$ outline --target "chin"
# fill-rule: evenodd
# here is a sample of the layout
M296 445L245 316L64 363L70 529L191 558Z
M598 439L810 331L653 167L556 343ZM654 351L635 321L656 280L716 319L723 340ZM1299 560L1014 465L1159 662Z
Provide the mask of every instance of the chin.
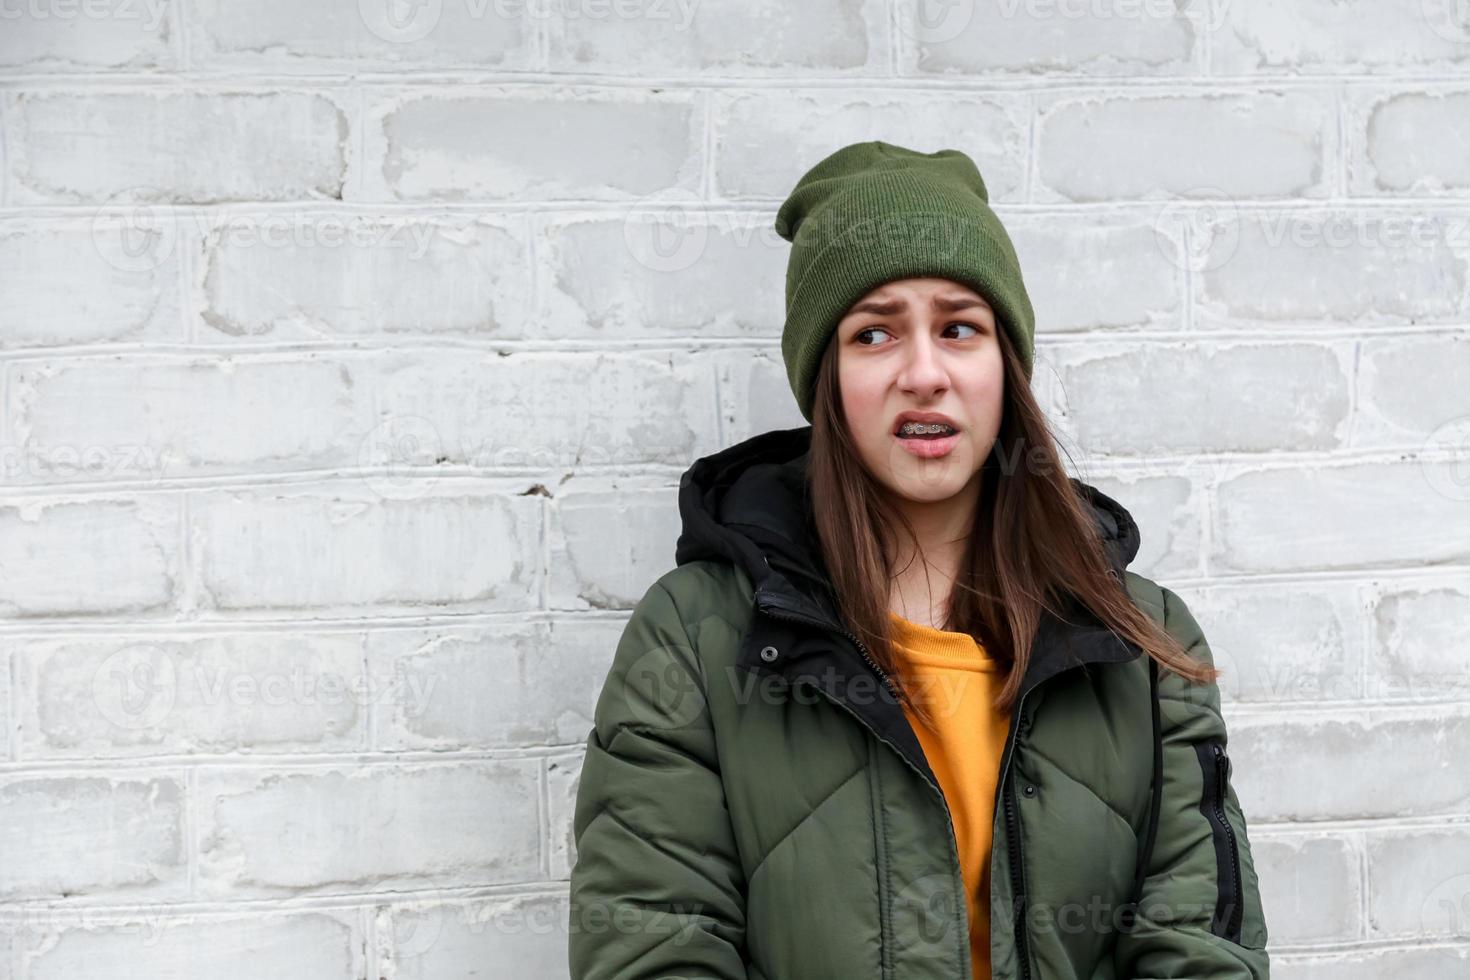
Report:
M925 461L915 460L895 469L889 482L891 490L901 497L917 503L931 503L946 500L965 490L976 470L965 461L947 459L943 461Z
M910 481L892 489L898 496L913 503L939 503L954 497L964 488L966 480L945 480L938 484L927 485Z
M950 451L936 458L925 458L911 454L891 437L885 437L882 442L868 441L859 443L857 447L863 466L889 493L917 502L933 502L943 500L960 492L975 475L980 467L968 439L963 439Z

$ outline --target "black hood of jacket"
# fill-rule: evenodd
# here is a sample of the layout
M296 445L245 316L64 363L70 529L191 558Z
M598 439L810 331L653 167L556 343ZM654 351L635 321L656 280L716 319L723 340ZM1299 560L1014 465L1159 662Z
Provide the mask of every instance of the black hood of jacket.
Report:
M808 611L835 622L839 618L828 593L830 580L821 562L806 478L812 429L808 426L764 433L696 461L681 477L679 504L682 527L676 546L676 565L702 559L717 559L735 563L747 573L758 592L784 593L792 602L812 604ZM1093 509L1109 562L1120 575L1137 553L1141 537L1134 519L1119 502L1074 477L1071 482Z

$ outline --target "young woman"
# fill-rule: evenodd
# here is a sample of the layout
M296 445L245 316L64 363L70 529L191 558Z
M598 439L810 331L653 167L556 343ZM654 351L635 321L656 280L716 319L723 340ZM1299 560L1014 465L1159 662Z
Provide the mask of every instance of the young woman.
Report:
M842 148L805 174L776 217L792 247L782 352L806 427L765 433L698 461L681 477L676 567L653 584L632 611L595 710L575 806L569 954L573 980L829 980L1118 980L1161 977L1266 980L1267 932L1243 814L1234 791L1212 655L1198 625L1176 594L1125 568L1139 549L1138 527L1121 504L1062 471L1053 438L1029 389L1034 325L1013 249L971 159L952 149L926 155L877 141Z

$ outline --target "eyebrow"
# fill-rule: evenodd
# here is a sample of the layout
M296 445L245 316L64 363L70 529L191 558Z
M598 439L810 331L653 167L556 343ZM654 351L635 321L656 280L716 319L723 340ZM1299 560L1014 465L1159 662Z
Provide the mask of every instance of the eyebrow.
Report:
M907 308L907 301L899 299L886 302L881 302L869 300L858 303L848 311L848 315L863 313L870 313L881 316L889 316L897 314ZM971 308L982 308L986 305L981 300L970 297L943 297L935 296L931 304L936 311L952 313Z

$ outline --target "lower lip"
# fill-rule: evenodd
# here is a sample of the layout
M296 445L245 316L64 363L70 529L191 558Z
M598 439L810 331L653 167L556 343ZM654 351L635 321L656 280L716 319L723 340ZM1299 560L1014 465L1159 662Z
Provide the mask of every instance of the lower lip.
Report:
M904 438L894 437L906 451L917 457L927 459L938 458L948 455L958 443L960 433L937 439Z

